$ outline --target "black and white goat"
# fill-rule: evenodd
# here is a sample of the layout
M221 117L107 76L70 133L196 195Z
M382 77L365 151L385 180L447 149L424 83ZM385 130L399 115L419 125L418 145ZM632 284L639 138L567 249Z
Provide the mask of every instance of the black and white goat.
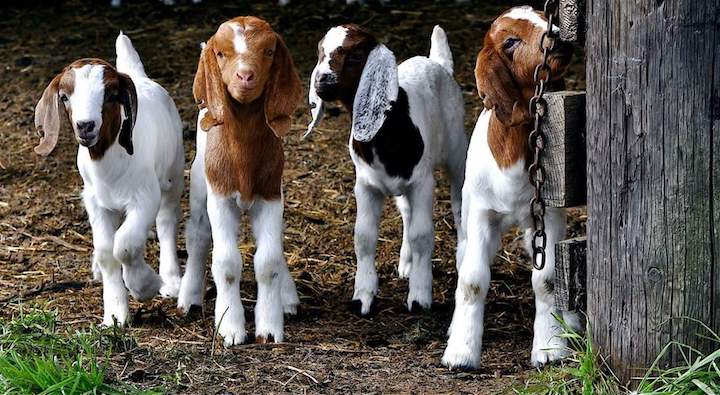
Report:
M355 247L357 266L353 299L360 302L362 315L368 313L378 289L378 278L375 265L375 257L379 222L385 198L393 195L403 219L403 238L398 269L400 277L409 277L408 309L429 308L432 302L432 269L431 258L434 246L434 230L432 214L435 182L433 171L440 164L447 168L451 181L452 209L456 225L460 230L461 192L464 177L467 141L463 126L464 112L462 93L453 76L453 61L445 33L439 26L434 27L429 57L417 56L397 65L394 54L364 29L352 24L331 28L320 42L318 62L311 75L309 98L313 117L307 133L311 132L321 119L323 111L323 101L340 101L353 116L349 148L356 170L355 192L357 203L357 217L355 227Z

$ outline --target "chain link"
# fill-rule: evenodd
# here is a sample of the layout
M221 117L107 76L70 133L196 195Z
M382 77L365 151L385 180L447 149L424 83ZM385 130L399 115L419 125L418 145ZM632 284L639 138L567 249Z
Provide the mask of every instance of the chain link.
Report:
M530 203L530 209L534 231L531 241L532 251L532 262L534 270L542 270L545 266L547 239L544 220L546 204L542 194L542 187L545 181L545 170L542 163L542 155L545 144L545 136L541 129L542 120L547 112L547 101L543 98L548 83L551 79L551 69L548 62L549 55L556 45L559 33L553 30L553 26L557 9L557 0L545 0L543 13L547 21L547 31L542 35L539 43L540 49L544 54L541 63L536 66L533 76L535 84L535 94L529 101L529 113L534 116L534 127L528 138L529 147L533 155L533 161L528 169L530 182L534 187L534 195ZM552 40L551 44L546 43L548 39Z

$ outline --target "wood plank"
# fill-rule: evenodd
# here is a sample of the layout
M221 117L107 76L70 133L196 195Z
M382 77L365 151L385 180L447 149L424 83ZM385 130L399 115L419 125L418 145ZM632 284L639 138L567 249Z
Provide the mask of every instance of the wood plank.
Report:
M678 317L692 317L719 331L720 290L717 220L720 216L720 195L717 191L717 135L720 106L718 74L720 58L720 3L716 0L687 0L647 2L599 1L588 2L586 50L588 144L587 148L588 194L588 314L596 343L622 381L641 373L671 339L708 351L709 343L695 335L702 331L696 322ZM680 364L683 356L673 351L661 366Z
M564 240L556 244L555 249L555 254L556 258L555 267L556 278L554 291L556 307L562 311L585 311L586 307L586 262L587 240L585 236L571 239Z
M571 207L584 205L586 201L585 116L585 92L567 91L547 93L545 97L548 103L548 113L543 120L542 129L546 137L546 145L543 157L543 162L546 173L546 181L543 187L543 193L549 207Z

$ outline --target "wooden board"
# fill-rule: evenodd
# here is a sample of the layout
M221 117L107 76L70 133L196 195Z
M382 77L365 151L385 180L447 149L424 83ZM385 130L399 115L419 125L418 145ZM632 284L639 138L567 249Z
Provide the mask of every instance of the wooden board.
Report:
M556 307L562 311L585 311L586 305L586 254L587 248L586 237L580 237L561 241L555 245L555 258L556 256L555 269L556 277L554 290Z
M720 3L716 0L645 1L593 1L588 4L586 47L587 60L588 182L588 312L595 342L615 373L624 381L643 372L670 341L677 341L707 351L718 346L695 335L704 332L697 320L720 332L720 122ZM660 365L666 366L684 363L676 349Z
M542 129L546 137L546 145L543 156L543 164L546 171L546 181L543 187L543 193L549 207L572 207L586 204L586 193L585 118L585 92L565 91L547 93L545 97L548 103L548 113L543 120Z

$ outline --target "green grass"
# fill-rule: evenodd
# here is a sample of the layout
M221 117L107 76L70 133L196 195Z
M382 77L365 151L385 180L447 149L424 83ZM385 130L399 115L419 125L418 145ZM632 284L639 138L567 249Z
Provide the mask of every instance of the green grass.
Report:
M562 320L558 320L563 328L564 332L561 336L567 340L570 354L567 359L556 365L549 366L534 373L524 384L523 388L512 388L515 393L523 395L564 395L569 394L596 395L611 395L623 393L617 380L603 362L601 356L594 351L590 328L586 327L585 334L580 334L567 325Z
M148 394L157 392L142 391L132 386L120 383L110 383L106 374L107 368L97 350L106 350L107 356L115 349L126 350L133 346L133 341L121 331L114 329L100 330L93 328L83 331L59 330L56 312L33 308L29 309L21 308L19 313L10 319L0 319L0 394L61 394L65 395L80 394Z
M695 320L708 334L697 334L717 345L716 350L706 355L687 345L674 341L669 343L659 354L640 382L635 391L630 391L622 387L602 358L594 349L588 326L584 334L579 334L559 320L564 330L563 337L567 339L570 355L568 359L556 365L549 366L536 372L529 377L521 388L511 388L514 393L524 395L536 394L543 395L611 395L629 393L635 395L720 395L720 337L704 324ZM682 356L683 362L680 366L667 369L659 369L660 363L672 350Z
M699 324L707 333L698 335L715 344L716 349L707 355L687 345L674 341L666 345L642 379L638 387L637 393L645 395L685 394L692 395L720 395L720 337L705 324L685 316L681 319L691 320ZM661 359L669 354L672 350L683 358L683 365L667 369L658 369Z

